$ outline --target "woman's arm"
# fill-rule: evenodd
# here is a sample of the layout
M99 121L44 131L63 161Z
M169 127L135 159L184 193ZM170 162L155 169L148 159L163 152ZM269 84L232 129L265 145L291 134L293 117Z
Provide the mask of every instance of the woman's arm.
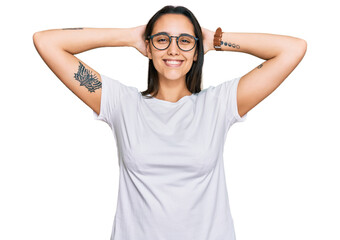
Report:
M142 49L142 44L139 43L139 50L136 46L136 42L141 41L142 36L136 36L136 34L142 32L143 26L139 27L133 28L69 28L48 30L37 32L33 35L34 44L39 54L47 65L62 82L79 98L99 115L100 111L101 91L101 79L100 74L73 55L92 49L102 47L109 47L128 46L135 47L143 54L147 51Z
M255 68L241 78L239 84L237 91L237 101L239 114L241 117L244 115L270 94L284 81L300 62L304 56L307 48L307 44L305 40L289 36L269 34L265 33L246 33L224 32L222 35L222 41L227 43L227 47L224 43L221 47L221 51L231 51L247 53L258 57L266 61ZM202 29L206 39L208 43L205 44L206 52L214 49L213 44L214 32L206 29Z
M62 29L56 29L41 31L34 34L34 42L42 44L46 44L50 47L58 48L63 50L71 54L77 54L89 50L101 47L111 47L128 46L132 46L132 42L133 38L132 34L131 29L127 28L66 28Z

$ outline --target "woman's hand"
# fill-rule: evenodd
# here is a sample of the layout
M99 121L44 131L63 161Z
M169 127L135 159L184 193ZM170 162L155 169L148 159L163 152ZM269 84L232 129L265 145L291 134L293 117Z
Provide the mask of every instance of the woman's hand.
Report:
M203 37L204 53L205 55L208 51L213 50L214 50L213 42L214 40L214 36L215 32L202 27L201 29L202 31Z
M145 29L146 29L146 25L142 25L137 27L131 28L131 29L134 41L133 43L133 47L137 49L140 53L147 57L146 45L144 37Z

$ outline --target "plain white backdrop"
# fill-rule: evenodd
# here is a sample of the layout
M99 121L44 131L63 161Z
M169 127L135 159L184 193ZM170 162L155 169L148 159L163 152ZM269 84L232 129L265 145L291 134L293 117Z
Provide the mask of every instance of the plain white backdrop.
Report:
M6 2L2 9L1 20L1 54L2 90L0 96L1 109L0 194L0 239L7 240L31 239L38 240L109 240L117 202L119 171L115 141L110 128L106 123L94 120L92 110L67 88L44 63L34 47L32 37L35 32L43 30L70 27L118 28L131 27L146 24L153 14L165 5L182 5L188 7L195 15L203 27L213 30L220 26L224 32L252 32L277 34L297 37L307 40L308 47L305 57L279 88L249 112L245 122L235 124L228 133L224 153L226 177L232 215L238 240L303 240L340 240L340 156L339 151L340 119L339 46L340 38L337 25L340 21L336 1L299 1L295 0L279 1L262 0L226 1L110 1L68 0L50 1L35 0ZM100 73L121 81L142 91L146 89L148 60L133 48L99 48L75 55ZM243 53L210 51L205 56L203 83L204 88L244 75L265 60Z

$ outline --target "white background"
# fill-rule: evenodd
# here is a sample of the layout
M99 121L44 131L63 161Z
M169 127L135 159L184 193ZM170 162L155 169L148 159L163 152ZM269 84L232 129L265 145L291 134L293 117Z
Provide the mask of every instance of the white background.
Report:
M307 53L302 61L277 90L248 113L247 121L235 124L229 131L224 152L226 176L232 214L234 220L237 240L321 240L340 240L340 215L339 136L340 132L339 102L339 57L338 8L335 1L299 1L295 0L277 1L264 0L228 1L106 1L73 0L45 1L13 1L2 6L1 23L1 56L2 90L0 96L1 109L0 216L0 239L7 240L31 239L38 240L109 240L117 202L119 171L115 141L110 128L106 123L94 120L92 110L67 88L44 63L34 47L32 37L35 32L48 29L71 27L122 28L146 24L153 14L167 4L186 6L193 12L203 27L213 30L220 26L224 32L258 32L293 36L305 39L308 45ZM76 56L100 73L119 80L142 91L146 89L148 60L132 47L93 49ZM249 54L230 52L210 52L205 55L203 83L204 88L244 75L264 61Z

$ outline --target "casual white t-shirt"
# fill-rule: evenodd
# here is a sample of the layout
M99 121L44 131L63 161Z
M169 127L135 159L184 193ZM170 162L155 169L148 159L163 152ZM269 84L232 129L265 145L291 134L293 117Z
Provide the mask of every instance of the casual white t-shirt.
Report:
M93 110L94 118L106 122L111 128L116 141L120 172L117 205L112 231L111 240L235 240L234 224L230 211L223 162L223 153L226 136L229 129L235 122L245 121L246 115L240 118L237 108L237 86L240 78L235 78L215 86L211 86L198 93L182 97L178 102L171 102L154 98L148 99L142 95L137 88L125 85L118 81L101 74L102 84L101 110L99 116Z

